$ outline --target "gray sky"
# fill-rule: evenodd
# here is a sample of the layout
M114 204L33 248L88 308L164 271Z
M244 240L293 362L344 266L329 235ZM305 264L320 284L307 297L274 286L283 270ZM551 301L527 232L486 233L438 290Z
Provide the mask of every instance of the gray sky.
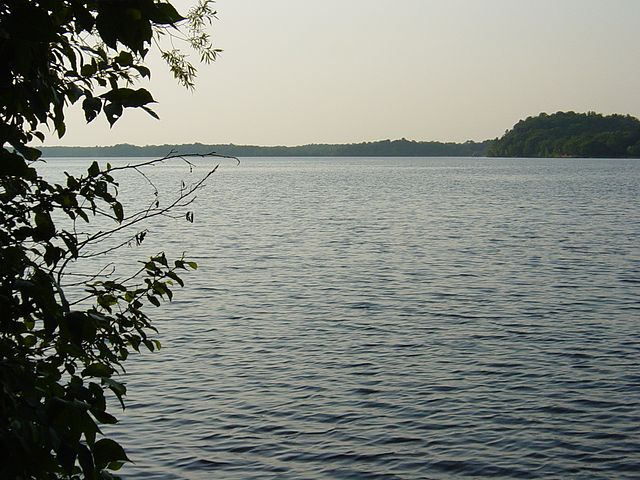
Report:
M46 144L85 145L184 143L192 142L276 145L280 144L341 143L400 138L449 141L482 140L499 136L521 118L539 113L567 110L640 115L640 0L217 0L218 18L212 30L216 45L225 51L216 63L201 66L195 93L180 88L157 57L150 61L154 76L149 87L156 99L160 122L141 112L129 111L111 130L103 117L86 126L80 112L69 114L68 134L60 141L48 137ZM175 6L190 5L192 0L175 0Z

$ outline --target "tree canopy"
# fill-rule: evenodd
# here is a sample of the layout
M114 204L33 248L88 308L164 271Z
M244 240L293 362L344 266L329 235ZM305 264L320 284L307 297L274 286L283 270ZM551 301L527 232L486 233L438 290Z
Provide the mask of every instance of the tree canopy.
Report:
M468 141L464 143L423 142L402 139L346 144L312 144L296 146L264 146L227 144L207 145L197 143L193 144L171 145L157 145L139 146L124 144L105 147L47 147L43 148L44 155L48 157L100 156L107 157L159 156L170 150L185 152L202 153L214 151L237 157L261 157L276 156L315 157L400 156L442 157L457 156L463 157L478 156L485 156L489 141L481 142Z
M593 113L558 112L550 115L543 113L535 117L530 117L519 122L503 136L492 143L488 150L488 156L513 157L582 157L607 158L640 157L640 122L637 118L627 115L604 115Z
M109 255L128 242L142 243L146 233L140 223L153 216L170 215L174 208L187 205L215 167L191 184L182 187L176 197L164 205L157 195L137 210L128 211L118 199L117 175L123 170L137 172L164 159L116 167L101 167L94 161L83 175L66 174L66 182L53 184L38 174L37 161L42 153L32 143L52 132L62 137L66 132L65 113L69 105L80 102L88 123L103 114L111 125L129 108L142 108L154 117L152 93L136 86L138 79L152 75L144 62L150 48L158 48L180 84L192 89L196 71L185 52L173 46L181 42L207 63L217 55L205 29L215 15L210 0L202 0L183 16L168 2L153 0L4 0L0 5L0 452L0 479L111 478L127 457L121 445L103 435L99 425L118 421L109 410L108 392L123 405L126 387L116 376L131 351L160 348L147 309L173 297L172 288L184 285L179 272L196 268L196 264L181 257L172 261L162 252L140 263L134 274L124 278L90 275L79 280L85 291L85 298L69 298L68 265L90 256ZM102 244L106 237L133 227L126 242L110 247ZM83 227L98 216L111 222L113 227L85 233ZM187 220L193 221L193 213L187 212Z

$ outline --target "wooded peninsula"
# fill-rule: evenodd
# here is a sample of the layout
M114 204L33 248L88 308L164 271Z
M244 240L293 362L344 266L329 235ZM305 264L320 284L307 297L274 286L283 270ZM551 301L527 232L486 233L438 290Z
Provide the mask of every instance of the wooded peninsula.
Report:
M640 158L640 120L632 116L615 114L606 116L595 113L558 112L553 114L544 113L521 121L499 138L480 142L468 141L463 143L409 140L405 139L343 144L312 144L297 146L269 146L197 143L174 145L156 145L140 146L125 144L111 146L77 147L58 146L54 147L41 147L44 157L161 157L171 153L205 154L210 152L237 157L368 157L379 156L400 157L405 156L430 157L525 157Z
M614 115L604 116L591 111L585 114L572 112L559 112L551 115L543 113L535 117L530 117L519 122L502 137L491 142L487 151L487 156L508 157L570 157L593 158L640 158L640 120L629 115Z

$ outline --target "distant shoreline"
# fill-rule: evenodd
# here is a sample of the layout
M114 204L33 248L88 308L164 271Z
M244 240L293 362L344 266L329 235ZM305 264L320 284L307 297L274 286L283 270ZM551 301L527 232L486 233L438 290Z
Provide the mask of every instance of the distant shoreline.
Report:
M606 116L593 112L577 113L571 111L552 114L542 113L535 117L529 117L517 123L500 138L480 142L468 141L462 143L430 141L418 141L403 139L343 144L309 144L297 146L271 146L191 143L139 146L127 144L108 146L82 147L53 146L40 148L44 157L163 157L169 154L204 154L213 153L235 157L502 157L525 158L640 158L640 120L632 116L615 114Z
M346 157L371 156L392 157L396 156L437 157L482 157L486 155L490 141L478 142L469 141L464 143L422 142L401 139L347 144L311 144L296 146L270 146L219 144L206 144L198 143L137 146L128 144L121 144L110 146L81 147L77 146L62 146L40 147L44 157L52 158L59 157L162 157L172 152L186 154L204 154L214 152L218 154L239 157Z

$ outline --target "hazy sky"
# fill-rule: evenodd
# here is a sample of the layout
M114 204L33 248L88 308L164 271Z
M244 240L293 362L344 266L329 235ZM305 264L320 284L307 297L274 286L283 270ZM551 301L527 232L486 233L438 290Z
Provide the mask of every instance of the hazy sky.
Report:
M215 64L201 66L195 93L179 87L158 58L150 60L154 76L149 87L158 102L159 122L141 112L130 111L110 130L103 117L87 126L79 112L69 115L68 134L59 142L50 137L46 144L85 145L184 143L190 142L276 145L274 144L341 143L400 138L449 141L482 140L499 136L519 119L540 113L567 110L640 115L640 0L217 0L218 19L212 30L216 45L225 51ZM175 6L192 5L192 0L175 0Z

